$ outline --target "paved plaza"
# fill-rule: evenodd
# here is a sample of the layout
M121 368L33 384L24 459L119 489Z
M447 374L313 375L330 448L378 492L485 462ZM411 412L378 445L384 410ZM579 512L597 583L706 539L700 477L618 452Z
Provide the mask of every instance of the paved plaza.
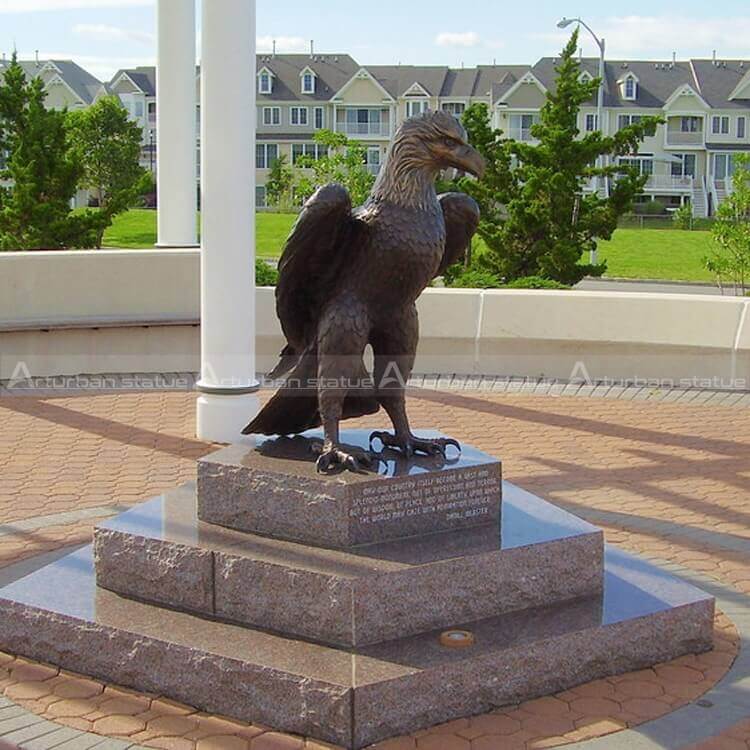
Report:
M750 663L747 652L750 622L750 412L739 394L658 395L621 393L602 398L595 388L566 395L525 393L523 388L425 387L412 389L410 406L414 428L436 429L502 458L505 478L603 527L608 542L658 561L717 596L716 649L708 654L687 657L637 673L593 682L563 693L454 722L379 744L381 750L509 750L570 745L587 748L688 748L746 750L750 749ZM195 439L195 394L188 391L114 391L36 395L32 390L0 396L0 584L16 578L71 546L89 542L94 523L144 499L195 478L195 460L217 447ZM259 750L330 747L323 743L211 716L154 695L141 695L9 655L0 655L0 738L30 750L107 748L120 750L132 745L179 750ZM381 414L350 425L387 428L387 418Z

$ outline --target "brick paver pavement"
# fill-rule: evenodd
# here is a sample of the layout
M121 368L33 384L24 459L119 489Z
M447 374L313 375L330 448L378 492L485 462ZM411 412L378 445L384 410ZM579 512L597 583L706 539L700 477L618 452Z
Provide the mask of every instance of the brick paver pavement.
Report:
M577 513L604 528L608 541L700 571L747 595L750 591L750 424L746 410L717 405L425 390L414 390L410 404L413 426L440 430L504 459L504 477ZM195 459L215 447L194 438L195 395L176 391L47 397L9 396L0 399L0 565L89 538L92 520L55 525L55 514L128 505L194 477ZM385 748L485 750L546 747L603 734L642 722L698 697L727 670L738 645L731 623L717 619L718 650L702 657L689 657L644 673L599 681L548 699L456 722L381 745ZM215 731L209 735L173 728L148 736L150 723L165 718L151 707L134 714L134 705L98 700L105 694L66 697L73 707L60 706L39 685L20 689L18 685L43 679L15 680L6 669L3 688L22 690L14 700L33 702L38 713L88 711L56 718L107 734L174 750L304 747L303 740L253 728ZM750 721L739 724L694 750L750 748ZM388 426L383 414L367 419L367 427ZM52 516L42 528L29 528L28 524L38 516ZM55 674L49 680L79 679ZM308 740L307 747L324 747Z

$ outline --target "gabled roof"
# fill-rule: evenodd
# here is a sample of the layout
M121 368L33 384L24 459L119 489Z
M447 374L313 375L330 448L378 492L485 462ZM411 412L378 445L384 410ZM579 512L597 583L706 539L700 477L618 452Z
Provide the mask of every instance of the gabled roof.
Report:
M152 97L156 95L156 68L153 66L140 66L132 69L121 69L117 71L110 81L109 86L112 87L124 76L141 92L147 96Z
M405 96L417 96L426 97L430 95L428 91L416 80L404 93Z
M25 61L18 61L28 78L41 77L45 83L57 75L69 89L86 105L91 104L102 84L99 80L72 60L53 60ZM2 60L0 64L0 72L10 65L10 60Z
M693 86L687 83L676 88L664 104L664 108L669 108L677 99L683 96L692 96L698 101L701 107L708 109L709 105L701 95Z
M729 95L728 99L731 100L742 99L746 99L750 98L750 68L748 70Z
M348 55L342 54L308 55L310 54L278 54L274 55L258 55L257 60L257 69L267 68L275 77L272 94L258 94L258 101L328 101L345 85L360 68L354 59ZM308 94L302 94L300 84L300 77L306 68L316 75L315 92Z
M475 85L474 97L490 97L493 104L502 96L525 74L530 70L531 65L480 65L477 69L477 79Z
M496 101L502 102L507 100L515 91L523 85L532 84L536 86L542 94L546 94L548 87L534 74L533 70L528 70L514 82L500 95Z
M689 61L676 61L675 63L660 61L607 60L605 66L604 107L650 108L661 109L669 98L678 87L689 84L698 90ZM537 78L552 92L555 88L556 68L560 58L543 58L531 68ZM625 79L630 74L638 80L637 95L634 100L624 98L619 82ZM599 58L580 58L581 71L586 71L595 79L599 74ZM597 97L593 96L589 104L594 105Z
M440 96L449 70L448 66L421 66L403 65L387 66L377 65L375 66L367 66L367 70L376 78L392 97L397 98L405 95L407 91L416 83L424 89L429 96Z
M347 90L351 86L358 80L368 80L381 94L384 100L389 101L394 101L394 98L391 94L373 74L368 69L363 67L358 69L352 77L339 89L335 93L333 99L339 100Z
M740 83L750 84L750 60L717 60L716 65L712 59L694 59L692 63L702 96L711 107L731 109L740 108L747 109L750 105L750 91L744 94L744 98L737 97L744 87Z

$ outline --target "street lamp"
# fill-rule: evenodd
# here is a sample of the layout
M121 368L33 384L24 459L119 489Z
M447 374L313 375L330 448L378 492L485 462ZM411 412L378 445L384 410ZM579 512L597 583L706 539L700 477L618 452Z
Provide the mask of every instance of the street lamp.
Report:
M568 18L564 17L557 23L557 27L562 29L567 27L573 23L577 23L587 29L600 49L599 70L599 81L597 103L597 129L602 132L603 122L604 77L605 75L605 39L599 38L587 24L580 18ZM597 263L596 254L596 250L591 250L591 264ZM597 192L599 191L600 183L600 176L597 175L595 182ZM603 166L603 156L597 157L597 166Z

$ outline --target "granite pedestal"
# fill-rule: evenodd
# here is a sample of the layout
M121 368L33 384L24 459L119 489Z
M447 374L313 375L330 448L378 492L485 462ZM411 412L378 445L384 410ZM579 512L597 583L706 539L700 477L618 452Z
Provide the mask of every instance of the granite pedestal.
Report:
M404 461L390 452L378 475L317 477L309 438L292 441L264 441L256 454L234 445L200 461L197 488L190 484L148 501L97 527L93 545L75 552L0 591L0 648L134 688L162 694L206 710L355 748L430 725L561 690L589 680L639 668L712 647L714 599L637 558L604 548L601 530L500 479L499 462L465 446L461 459ZM466 648L448 648L445 629L467 630L472 635ZM362 446L367 434L351 430L344 440Z
M443 459L436 457L416 457L407 460L398 451L386 450L376 473L357 473L346 471L326 475L315 472L315 445L323 441L314 433L315 437L259 438L256 450L235 444L199 460L197 476L198 517L203 521L239 530L314 544L340 548L498 522L501 508L501 461L465 445L460 454ZM369 448L369 430L347 430L341 435L344 445L361 451ZM440 433L420 431L422 437L438 437Z
M340 550L323 548L225 529L197 520L195 486L187 485L137 507L97 527L94 538L97 584L120 594L179 609L335 645L348 646L365 645L517 610L601 593L603 577L603 543L601 530L509 484L504 487L502 531L495 523Z

